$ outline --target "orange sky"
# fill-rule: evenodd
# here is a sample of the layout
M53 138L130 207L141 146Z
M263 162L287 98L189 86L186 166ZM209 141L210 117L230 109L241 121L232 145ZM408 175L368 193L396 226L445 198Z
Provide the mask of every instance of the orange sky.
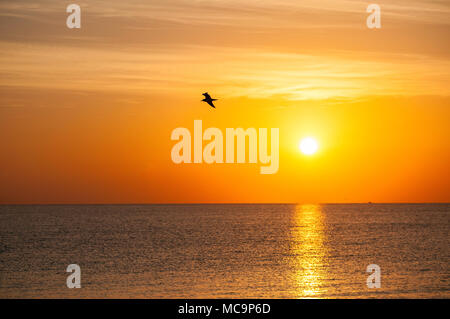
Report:
M450 61L449 56L450 4L440 1L411 0L379 1L382 11L382 29L370 30L366 26L368 2L344 0L283 0L137 1L79 1L82 11L82 29L67 29L65 5L55 0L27 2L10 0L0 2L0 203L156 203L179 202L450 202ZM259 175L259 164L193 164L175 165L171 160L171 131L178 127L192 128L195 119L202 119L204 128L275 127L280 129L280 169L275 175ZM299 152L298 143L305 136L314 136L320 145L318 153L308 157ZM205 90L220 99L214 111L200 101Z

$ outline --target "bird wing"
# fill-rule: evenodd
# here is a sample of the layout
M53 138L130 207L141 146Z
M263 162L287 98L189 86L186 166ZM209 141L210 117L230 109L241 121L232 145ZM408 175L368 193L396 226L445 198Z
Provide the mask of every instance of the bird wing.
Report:
M204 95L206 99L211 99L210 95L206 92L206 93L201 94Z
M215 108L215 107L212 101L206 101L211 107Z

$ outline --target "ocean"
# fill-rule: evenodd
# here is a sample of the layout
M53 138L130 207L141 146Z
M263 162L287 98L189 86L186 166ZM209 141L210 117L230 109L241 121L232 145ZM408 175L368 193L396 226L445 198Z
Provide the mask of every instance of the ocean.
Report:
M327 204L319 205L261 204L216 205L0 205L0 298L450 298L449 246L450 204ZM67 274L66 269L69 264L78 264L81 270L81 289L69 289L66 285ZM366 280L370 274L366 270L371 263L380 266L380 288L368 288Z

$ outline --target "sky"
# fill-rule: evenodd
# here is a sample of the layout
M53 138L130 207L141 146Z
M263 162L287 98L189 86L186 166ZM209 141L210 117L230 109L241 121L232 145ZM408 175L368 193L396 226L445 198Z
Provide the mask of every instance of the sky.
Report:
M368 29L366 23L368 2L357 0L228 0L188 1L181 0L117 1L3 0L0 4L0 203L264 203L389 202L450 202L450 41L450 5L448 1L414 0L377 1L381 8L381 29ZM192 131L196 119L203 120L203 128L279 128L279 171L272 175L261 175L258 164L176 164L171 161L171 150L175 143L169 138L174 128L185 127ZM81 6L81 29L66 28L66 6L74 2ZM306 136L313 136L320 146L317 153L307 157L298 150L298 143ZM206 91L217 99L215 111L200 101Z

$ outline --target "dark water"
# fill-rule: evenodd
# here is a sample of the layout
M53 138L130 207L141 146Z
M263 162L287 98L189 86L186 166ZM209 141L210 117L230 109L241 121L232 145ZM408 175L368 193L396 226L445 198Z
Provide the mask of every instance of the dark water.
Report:
M449 241L450 204L363 204L331 205L144 205L0 206L0 297L72 297L211 298L370 298L374 297L425 298L450 298ZM70 264L78 264L81 268L81 289L67 289L65 268ZM377 263L381 268L381 289L369 289L366 284L366 266Z

